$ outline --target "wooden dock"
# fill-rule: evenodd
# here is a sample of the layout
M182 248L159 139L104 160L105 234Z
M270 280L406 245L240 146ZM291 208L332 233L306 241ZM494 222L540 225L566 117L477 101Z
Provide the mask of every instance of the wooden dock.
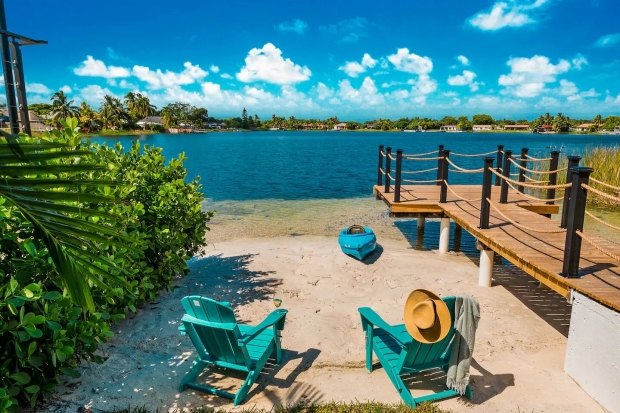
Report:
M478 185L455 185L451 187L458 196L448 190L447 202L439 203L440 186L430 185L401 186L400 202L394 202L394 192L386 193L384 186L374 185L373 193L388 205L391 217L430 217L449 218L466 230L482 244L500 255L545 285L570 300L570 290L576 290L607 306L620 312L620 262L603 253L593 246L583 241L579 265L579 278L567 278L561 275L564 259L564 250L566 243L566 233L547 233L543 231L555 231L559 229L559 222L544 216L559 213L559 206L540 202L532 202L515 191L509 191L507 204L499 204L499 191L493 187L490 198L495 206L506 216L516 223L538 230L531 231L512 224L493 208L490 209L489 229L480 229L481 201L482 186ZM617 245L603 239L590 237L607 251L617 250Z

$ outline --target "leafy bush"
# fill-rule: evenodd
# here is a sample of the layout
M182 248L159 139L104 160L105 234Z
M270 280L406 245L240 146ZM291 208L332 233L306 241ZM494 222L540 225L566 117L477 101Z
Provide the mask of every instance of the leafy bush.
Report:
M85 198L98 194L118 198L122 202L75 202L67 205L67 212L62 215L55 213L55 218L70 217L80 219L93 228L92 233L65 227L66 232L73 232L88 240L80 253L89 258L80 264L89 271L87 281L94 305L94 312L81 307L69 296L62 279L41 234L20 210L0 197L0 296L0 412L18 410L18 404L24 402L34 406L39 396L49 397L63 376L79 377L78 365L84 360L100 363L104 361L96 352L98 345L113 336L110 325L149 300L155 299L158 291L169 286L174 277L187 273L186 260L198 252L205 243L206 224L214 213L201 210L202 193L199 178L187 183L183 155L166 164L161 149L145 147L143 152L137 143L127 152L119 145L113 148L80 141L75 120L67 119L65 130L45 134L43 142L69 144L77 149L89 151L88 159L103 167L74 173L48 174L37 178L54 179L75 179L80 182L101 182L101 185L77 185L73 192ZM115 232L121 233L126 246L111 241ZM56 159L46 164L76 163L75 159ZM88 207L92 213L87 215L76 211ZM32 138L21 136L23 141L34 142ZM104 185L113 181L120 185Z

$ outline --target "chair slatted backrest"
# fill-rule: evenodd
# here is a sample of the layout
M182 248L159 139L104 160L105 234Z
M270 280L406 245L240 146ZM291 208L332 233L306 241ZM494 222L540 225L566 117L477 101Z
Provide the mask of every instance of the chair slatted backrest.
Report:
M443 298L450 312L451 318L451 327L448 333L444 339L436 343L428 344L422 343L415 341L407 346L403 361L402 368L410 368L433 363L439 360L446 350L452 341L455 332L454 321L455 316L454 312L455 308L455 296L449 296Z
M250 367L251 363L247 350L239 345L237 341L241 336L233 309L225 302L218 302L207 297L195 296L189 296L182 299L182 304L187 314L200 320L208 322L208 326L196 324L191 324L200 341L199 343L193 342L197 349L202 346L212 361L218 361Z

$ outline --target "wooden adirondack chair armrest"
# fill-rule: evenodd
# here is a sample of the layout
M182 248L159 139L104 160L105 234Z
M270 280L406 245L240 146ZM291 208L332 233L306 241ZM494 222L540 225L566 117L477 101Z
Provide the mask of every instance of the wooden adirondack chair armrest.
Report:
M182 336L186 335L186 329L185 324L184 326L183 324L178 327L178 330Z
M283 309L277 309L269 314L264 321L257 326L253 328L245 334L238 340L239 344L244 345L248 343L263 331L269 327L274 326L284 318L289 310Z
M357 308L362 318L362 323L364 330L367 323L375 327L381 328L389 334L400 343L403 345L411 344L413 341L412 337L408 333L399 331L397 330L382 319L375 311L368 307Z
M182 318L182 323L188 323L207 327L211 327L223 329L228 330L234 330L238 324L234 323L215 323L199 319L189 315L185 314Z

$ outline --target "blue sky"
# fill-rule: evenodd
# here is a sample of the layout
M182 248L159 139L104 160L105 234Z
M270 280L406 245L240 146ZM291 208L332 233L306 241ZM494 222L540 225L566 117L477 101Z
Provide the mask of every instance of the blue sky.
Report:
M239 116L243 107L264 119L272 115L323 118L336 115L343 119L364 119L381 117L467 115L486 112L496 117L533 117L543 112L562 112L573 117L620 114L620 6L617 0L486 0L389 1L382 4L372 1L240 1L212 2L198 1L166 2L157 0L89 2L36 0L27 6L27 18L19 19L21 0L6 0L8 30L49 41L48 45L23 47L23 55L30 102L48 102L52 93L62 88L77 103L85 100L97 108L104 93L122 96L129 91L145 92L159 108L172 101L182 101L206 108L215 117Z

